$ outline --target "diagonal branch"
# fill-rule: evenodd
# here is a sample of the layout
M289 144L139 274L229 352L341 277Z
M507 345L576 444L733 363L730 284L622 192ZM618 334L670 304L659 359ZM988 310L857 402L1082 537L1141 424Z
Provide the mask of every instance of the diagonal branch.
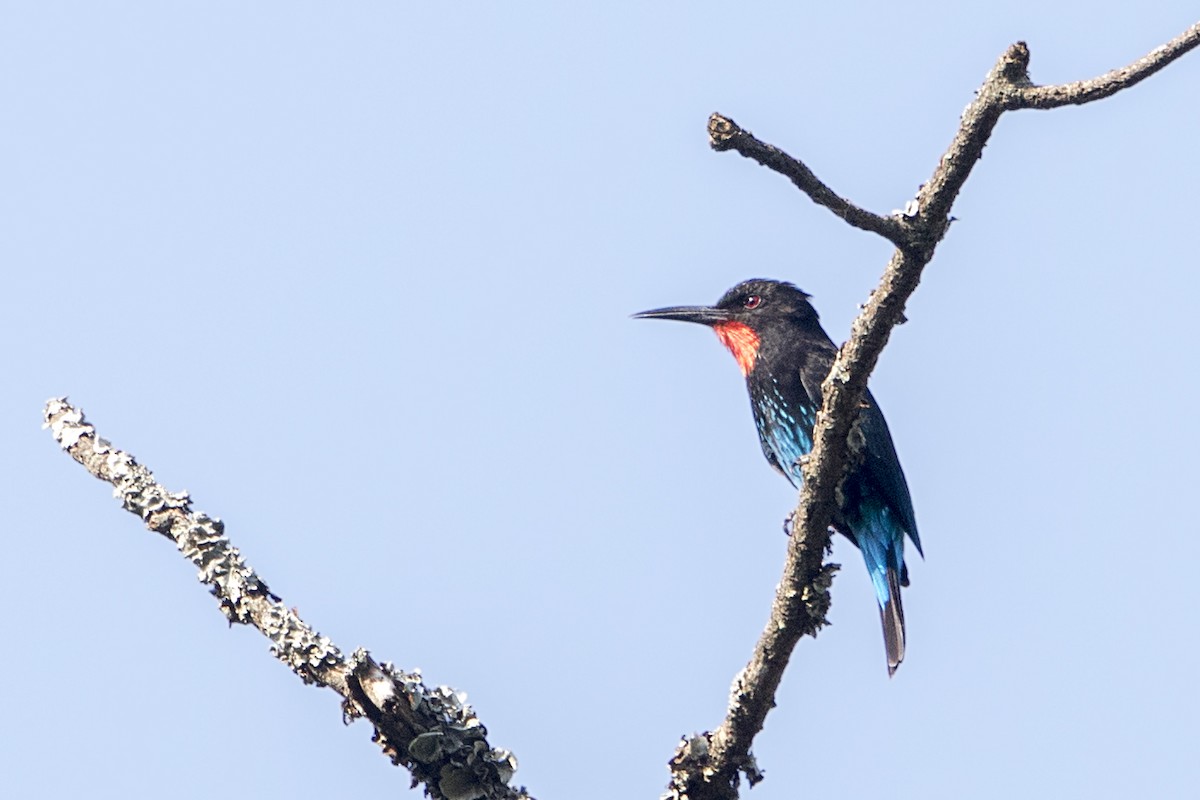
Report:
M1032 85L1020 87L1018 108L1050 109L1068 105L1080 105L1108 97L1119 91L1130 87L1151 76L1200 44L1200 23L1197 23L1172 40L1131 64L1093 79L1057 85L1038 86Z
M793 648L803 635L814 635L824 626L834 565L824 565L838 488L855 447L850 433L868 379L894 327L904 320L903 309L951 222L949 212L1003 112L1023 108L1049 108L1101 99L1139 82L1200 44L1200 23L1132 65L1092 80L1059 86L1035 87L1028 77L1029 50L1024 43L1014 44L1002 55L963 114L951 144L905 214L904 219L877 217L834 195L802 163L761 142L720 114L710 117L709 128L715 149L733 149L785 175L817 202L828 207L853 226L879 233L897 245L879 284L865 304L822 387L824 401L814 427L812 452L804 467L804 481L793 520L793 534L768 623L748 663L734 680L727 717L716 730L684 739L670 763L672 778L666 798L730 800L738 796L741 773L752 785L762 778L750 750L754 737L762 729Z
M168 537L199 570L200 581L208 585L230 623L251 624L270 640L272 653L307 683L331 688L343 697L342 710L346 722L365 716L375 727L374 739L395 764L405 766L433 799L460 800L467 798L529 800L524 790L507 786L517 762L511 752L488 745L486 731L462 695L447 687L428 688L418 672L406 673L386 663L379 665L361 648L347 658L331 641L311 628L269 590L225 536L222 521L192 510L187 492L171 493L155 481L150 471L100 437L79 411L60 397L47 402L43 421L60 445L93 476L112 484L125 509L139 516L149 529Z
M715 113L709 117L708 128L711 148L718 151L733 150L787 177L816 203L825 207L852 226L882 235L898 247L905 246L907 239L904 225L898 218L882 216L866 210L840 196L824 183L802 162L776 147L759 140L728 117Z

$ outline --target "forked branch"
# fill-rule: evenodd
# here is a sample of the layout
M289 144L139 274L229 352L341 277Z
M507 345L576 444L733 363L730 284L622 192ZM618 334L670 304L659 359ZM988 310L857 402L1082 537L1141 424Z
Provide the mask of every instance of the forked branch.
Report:
M833 565L824 565L837 491L851 454L850 432L868 378L895 325L903 321L903 309L950 224L952 206L1003 112L1027 108L1044 109L1099 100L1136 84L1200 44L1200 22L1170 42L1128 66L1091 80L1055 86L1035 86L1028 77L1029 50L1023 41L1013 45L1001 56L964 112L954 138L932 174L903 213L884 217L864 210L832 191L798 160L754 137L727 117L715 113L709 120L711 143L716 150L734 150L782 174L813 199L856 227L877 233L897 246L880 281L852 326L852 330L822 388L824 401L814 427L813 448L804 468L804 480L793 522L793 533L769 621L746 667L735 678L726 718L716 730L684 739L670 763L672 777L667 797L730 800L738 796L742 773L752 784L761 778L750 750L753 739L762 728L794 646L803 635L815 635L825 623Z

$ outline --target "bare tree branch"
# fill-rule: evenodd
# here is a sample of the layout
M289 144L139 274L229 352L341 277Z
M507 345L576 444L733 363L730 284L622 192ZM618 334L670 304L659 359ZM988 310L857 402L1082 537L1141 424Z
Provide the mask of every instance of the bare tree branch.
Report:
M306 683L327 686L343 697L342 709L345 722L364 716L375 726L374 739L395 764L404 766L411 772L413 785L423 784L430 797L448 800L474 800L478 798L529 800L525 790L507 786L517 763L511 752L488 745L485 730L463 695L447 687L428 688L418 672L406 673L386 663L379 665L361 648L347 658L330 640L312 629L267 588L225 536L223 522L191 509L187 492L171 493L156 482L150 471L100 437L79 411L60 397L47 402L43 422L63 448L94 476L112 484L125 509L139 516L149 529L168 537L198 569L201 582L208 585L229 622L252 625L271 641L271 652Z
M775 693L796 642L804 635L817 635L830 604L829 589L835 565L824 565L838 489L850 460L862 443L851 435L864 389L894 326L904 321L904 307L950 224L950 209L1003 112L1023 108L1049 108L1101 99L1141 81L1200 43L1199 24L1130 66L1092 80L1057 86L1035 87L1028 78L1029 48L1023 43L1014 44L1002 55L965 111L952 142L903 218L873 216L835 195L799 161L758 140L723 115L713 114L708 124L714 150L733 149L786 176L817 203L827 206L853 226L878 233L897 245L878 285L861 312L822 387L824 401L814 427L812 451L804 466L804 479L793 521L793 533L769 621L746 667L735 678L726 718L716 730L684 739L670 763L672 777L667 797L692 800L730 800L737 797L742 773L752 785L762 778L749 748L774 704Z
M1119 91L1130 87L1151 76L1200 44L1200 23L1197 23L1172 40L1131 64L1094 79L1065 84L1041 86L1027 85L1019 89L1020 102L1014 108L1052 109L1066 105L1079 105L1108 97ZM1017 43L1025 52L1026 64L1028 60L1028 50L1023 43Z
M731 119L715 113L709 117L708 130L712 148L719 151L733 150L787 177L816 203L827 208L852 226L881 235L900 247L906 244L907 238L901 221L894 217L885 217L866 210L840 196L825 184L802 162L776 147L758 140L750 133L742 129Z

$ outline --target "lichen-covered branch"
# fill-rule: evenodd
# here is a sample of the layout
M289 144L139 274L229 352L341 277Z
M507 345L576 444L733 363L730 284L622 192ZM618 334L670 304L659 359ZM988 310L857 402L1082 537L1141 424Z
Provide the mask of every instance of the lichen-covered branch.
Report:
M897 245L878 285L863 308L822 387L824 404L815 421L812 451L804 466L804 481L793 518L793 534L768 623L746 667L735 677L726 718L716 730L685 738L670 763L672 777L666 797L681 800L731 800L738 796L742 774L752 785L762 778L749 748L774 704L775 693L794 647L803 635L815 635L825 623L834 565L824 565L838 489L855 446L850 432L868 379L894 327L904 321L904 307L951 222L950 210L1003 112L1025 108L1049 108L1101 99L1142 80L1200 44L1200 23L1132 65L1092 80L1058 86L1034 87L1028 76L1029 51L1024 43L1014 44L1002 55L963 114L956 134L931 176L902 214L880 219L833 195L803 164L774 147L764 144L720 114L710 117L709 128L714 150L732 149L786 176L817 202L830 208L856 227L877 232Z
M378 664L362 648L347 657L329 639L316 632L267 587L225 535L222 521L192 509L187 492L171 493L156 482L150 470L97 435L82 413L62 398L54 398L45 406L44 423L59 444L92 475L111 484L123 507L141 518L148 528L172 540L183 554L199 569L199 580L208 586L229 622L252 625L271 641L271 652L306 683L329 687L341 695L344 721L365 717L375 726L374 739L394 763L409 769L414 787L422 783L430 797L448 800L474 800L481 798L524 800L527 792L507 785L517 764L511 752L488 745L485 729L462 694L446 687L427 688L419 672L405 673L386 663Z

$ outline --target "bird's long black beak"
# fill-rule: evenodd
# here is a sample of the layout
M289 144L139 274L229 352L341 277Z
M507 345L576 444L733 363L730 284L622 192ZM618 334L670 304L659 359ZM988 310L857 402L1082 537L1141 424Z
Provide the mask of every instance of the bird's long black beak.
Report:
M635 319L658 319L682 321L696 323L710 326L730 320L729 311L722 309L703 306L677 306L644 311L631 315Z

